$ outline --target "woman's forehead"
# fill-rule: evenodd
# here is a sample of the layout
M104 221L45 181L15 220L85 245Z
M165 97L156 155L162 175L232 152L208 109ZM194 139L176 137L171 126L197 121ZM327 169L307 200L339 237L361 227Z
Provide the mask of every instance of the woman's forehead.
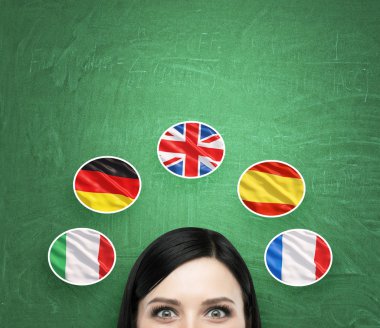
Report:
M243 304L241 288L238 282L226 266L219 261L213 258L208 258L204 257L187 262L180 266L172 272L145 297L143 301L146 305L153 300L159 298L173 299L177 300L181 303L188 301L196 301L202 303L206 300L213 299L220 299L224 297L229 299L238 306Z

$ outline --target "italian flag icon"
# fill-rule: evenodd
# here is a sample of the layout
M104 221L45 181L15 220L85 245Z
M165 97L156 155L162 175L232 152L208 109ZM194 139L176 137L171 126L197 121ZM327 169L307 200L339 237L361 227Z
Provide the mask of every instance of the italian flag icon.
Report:
M49 249L48 256L49 265L55 275L62 280L70 284L77 285L89 285L94 284L102 280L110 274L115 264L116 258L116 253L113 245L109 239L98 231L86 228L77 228L65 232L58 236L52 243Z

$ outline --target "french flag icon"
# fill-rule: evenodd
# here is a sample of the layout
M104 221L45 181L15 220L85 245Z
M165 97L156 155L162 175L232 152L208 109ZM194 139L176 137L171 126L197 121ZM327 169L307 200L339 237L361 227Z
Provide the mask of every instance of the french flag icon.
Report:
M328 272L332 264L332 251L325 239L316 233L305 229L293 229L281 233L272 239L268 245L265 252L265 262L268 272L277 280L287 285L294 286L305 286L313 284L323 278Z

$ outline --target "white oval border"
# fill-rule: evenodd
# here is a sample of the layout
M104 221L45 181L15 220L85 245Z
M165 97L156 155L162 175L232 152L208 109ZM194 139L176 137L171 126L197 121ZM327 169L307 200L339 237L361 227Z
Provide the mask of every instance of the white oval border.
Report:
M272 277L281 283L288 286L297 287L303 287L312 285L318 282L324 278L326 276L330 269L332 265L333 261L333 253L331 248L329 244L324 237L323 237L319 234L313 231L306 229L299 228L297 229L291 229L281 232L271 239L269 243L267 244L264 255L264 262L267 270ZM306 231L311 233L316 236L320 237L326 244L327 245L330 252L331 258L330 264L326 271L325 272L319 279L307 284L303 285L295 285L283 282L283 281L274 276L268 267L266 259L267 252L269 247L274 240L279 236L286 233L292 231Z
M83 228L78 228L70 229L58 235L52 242L48 250L48 260L49 266L52 272L61 280L69 284L79 286L88 286L96 284L108 277L108 276L113 270L117 260L117 256L115 248L112 242L107 236L100 232L96 230L89 228L85 228L81 227ZM69 232L76 230L89 230L93 231L106 238L109 243L111 244L114 254L114 261L112 267L104 277L92 283L86 284L84 284L74 283L70 281L63 278L56 273L51 264L50 257L52 247L57 240L63 235Z
M139 173L135 167L132 164L125 160L121 158L113 156L98 156L87 161L79 167L74 176L73 183L73 191L76 198L80 203L81 204L88 209L94 212L104 214L112 214L120 212L125 210L132 206L135 203L139 196L142 188L142 181ZM102 158L111 158L119 160L124 162L133 168L137 175L139 180L140 185L138 193L136 197L133 201L133 202L128 205L125 207L119 210L110 212L106 212L100 211L93 209L82 202L76 193L75 186L75 181L78 174L81 169L87 164L93 161Z
M284 216L289 214L296 210L301 204L303 202L306 192L306 184L304 178L300 172L293 166L286 162L277 160L265 160L263 161L257 162L251 165L246 169L243 172L240 176L237 186L237 193L240 201L247 210L259 216L269 218L276 218ZM247 207L244 203L240 195L239 190L240 183L243 176L250 168L257 165L262 163L266 163L267 162L276 162L287 165L296 171L300 176L302 180L304 188L304 191L301 199L297 205L291 210L285 213L278 215L273 216L261 214L254 211Z
M165 130L164 131L159 138L157 145L157 155L160 163L164 169L175 176L186 179L199 179L205 177L210 174L214 173L222 164L224 160L226 152L226 144L225 144L223 136L212 126L208 124L198 121L183 121L172 125ZM197 123L202 124L212 129L213 130L218 134L219 134L223 142L224 148L223 156L220 163L218 167L211 171L201 176L195 177L189 177L183 176L176 174L168 169L166 166L164 166L160 158L159 153L159 145L162 137L169 129L181 124L185 124L186 123Z

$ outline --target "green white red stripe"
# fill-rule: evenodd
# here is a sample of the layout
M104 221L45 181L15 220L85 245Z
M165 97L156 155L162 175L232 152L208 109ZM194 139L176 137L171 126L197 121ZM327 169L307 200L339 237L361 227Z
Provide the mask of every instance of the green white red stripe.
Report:
M105 278L112 270L114 266L116 258L115 250L110 240L98 231L86 228L80 228L67 231L56 238L50 246L48 258L51 269L57 276L66 282L76 285L88 285L96 283Z

